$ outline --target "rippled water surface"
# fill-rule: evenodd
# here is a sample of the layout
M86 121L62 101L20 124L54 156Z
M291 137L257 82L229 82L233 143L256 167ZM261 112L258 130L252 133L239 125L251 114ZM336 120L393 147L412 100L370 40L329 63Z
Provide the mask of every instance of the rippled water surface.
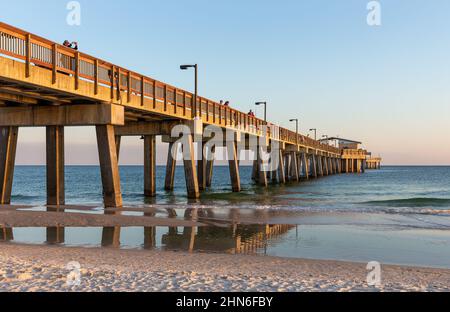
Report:
M255 187L250 178L251 167L241 167L241 173L243 192L236 194L231 192L228 167L215 167L212 188L204 193L199 204L208 205L232 205L233 207L254 208L268 207L274 209L346 211L378 211L408 213L450 213L450 167L386 167L377 171L369 171L360 175L339 175L282 186L273 186L267 190ZM163 189L165 167L157 167L157 184L158 194L155 200L145 199L143 195L143 167L123 166L120 170L124 203L130 205L155 204L187 204L183 168L177 167L174 193L166 193ZM66 170L66 203L79 205L88 204L102 205L99 167L69 166ZM25 167L18 166L15 171L13 191L13 201L17 204L45 204L45 166Z

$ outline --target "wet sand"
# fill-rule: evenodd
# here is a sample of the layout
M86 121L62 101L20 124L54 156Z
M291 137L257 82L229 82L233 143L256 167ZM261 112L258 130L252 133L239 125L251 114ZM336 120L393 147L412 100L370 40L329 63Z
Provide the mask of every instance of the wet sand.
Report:
M125 250L102 248L75 248L52 246L37 246L0 243L0 291L145 291L273 291L286 292L321 291L450 291L450 270L394 266L382 266L382 285L378 287L368 286L366 280L367 273L366 264L344 262L277 258L273 257L171 252L165 251ZM78 287L66 285L68 271L65 266L73 260L81 264L81 283Z
M0 227L54 227L58 226L63 227L97 227L104 226L108 227L115 226L140 226L144 227L157 226L185 226L189 227L196 226L203 226L204 224L196 221L171 218L162 218L150 216L132 216L110 213L112 214L92 214L71 212L71 213L47 211L43 212L37 211L19 211L11 209L4 211L0 210Z

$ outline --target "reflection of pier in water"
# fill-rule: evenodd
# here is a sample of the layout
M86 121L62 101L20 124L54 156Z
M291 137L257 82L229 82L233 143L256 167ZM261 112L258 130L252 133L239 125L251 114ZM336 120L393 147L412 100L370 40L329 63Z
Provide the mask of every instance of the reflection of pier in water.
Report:
M247 226L235 225L228 227L216 227L184 228L182 233L178 232L176 228L172 228L169 232L162 237L162 242L167 248L172 250L177 249L181 250L198 251L223 252L237 254L250 254L257 253L259 249L266 248L268 241L286 233L295 226L289 225L251 225Z
M222 252L236 254L255 254L267 247L268 242L286 233L296 226L290 225L231 225L219 227L214 226L200 227L143 227L143 245L136 242L136 247L140 246L146 249L154 249L160 247L166 250L198 251L211 252ZM116 227L105 227L101 228L102 235L100 243L102 247L117 248L121 248L121 233L126 227L114 226ZM67 227L46 227L46 236L45 243L50 245L65 244ZM0 241L14 242L14 238L13 229L4 227L0 229ZM161 239L158 244L157 228L162 229L167 228L166 233L161 235Z
M133 246L148 249L162 248L168 250L223 252L235 254L254 254L267 247L268 242L286 233L296 226L290 225L269 224L270 214L267 210L254 210L244 216L242 211L238 209L221 210L211 209L196 209L192 208L184 210L184 220L198 222L201 226L174 225L170 226L165 225L145 226L124 226L120 224L115 224L85 227L70 226L66 227L59 225L36 227L32 226L27 228L46 228L46 234L42 241L50 245L64 244L68 241L79 240L75 232L71 231L70 238L67 237L69 228L81 231L85 228L95 229L101 232L100 241L93 243L105 247L116 248L125 247L123 236L125 231L131 228L143 228L142 236L134 237ZM0 241L21 241L21 237L15 237L12 227L0 227ZM47 211L71 215L62 207L47 207ZM175 209L166 208L168 219L179 217ZM123 214L122 210L105 210L105 215L115 216ZM155 217L157 211L144 211L144 217ZM253 220L255 224L243 222L246 218ZM88 245L88 242L77 241L78 245Z

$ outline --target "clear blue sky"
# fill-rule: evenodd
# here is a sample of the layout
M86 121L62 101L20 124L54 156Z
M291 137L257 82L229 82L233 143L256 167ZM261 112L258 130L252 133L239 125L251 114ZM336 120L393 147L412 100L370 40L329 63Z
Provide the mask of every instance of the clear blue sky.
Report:
M450 0L381 0L382 26L370 28L366 22L368 0L305 0L285 1L241 0L215 1L81 0L82 25L77 28L66 24L66 0L19 0L11 1L1 0L0 20L59 42L65 39L78 40L82 51L102 58L183 88L192 90L192 75L177 68L180 63L198 62L200 66L200 93L209 98L230 100L232 105L247 112L256 100L269 101L268 113L271 121L290 127L288 120L294 117L300 117L302 133L312 127L317 127L321 134L335 135L362 140L368 149L383 156L387 164L450 164L450 40ZM92 129L67 129L67 147L69 151L86 149L86 153L68 156L68 163L87 163L96 161L95 136ZM18 163L34 163L44 159L44 130L37 131L25 130L20 140ZM141 158L138 140L129 139L124 146L124 163L139 163ZM30 156L30 150L40 151Z

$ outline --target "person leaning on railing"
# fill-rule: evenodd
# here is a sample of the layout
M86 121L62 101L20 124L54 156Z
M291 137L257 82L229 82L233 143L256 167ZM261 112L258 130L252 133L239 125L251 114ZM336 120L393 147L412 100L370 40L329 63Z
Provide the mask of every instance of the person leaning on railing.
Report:
M75 41L71 43L67 40L66 40L63 42L63 46L76 50L78 50L78 43Z

